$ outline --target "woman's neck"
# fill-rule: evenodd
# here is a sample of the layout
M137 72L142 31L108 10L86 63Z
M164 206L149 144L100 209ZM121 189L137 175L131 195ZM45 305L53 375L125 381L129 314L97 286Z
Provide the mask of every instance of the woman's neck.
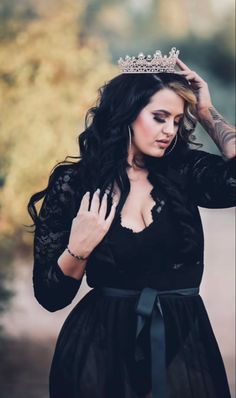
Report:
M148 174L148 170L146 168L142 167L142 168L135 166L131 166L127 168L127 174L130 180L134 181L138 181L146 179Z
M128 156L128 163L130 166L131 167L135 169L140 170L144 168L145 168L144 156L143 153L139 152L137 152L131 151Z

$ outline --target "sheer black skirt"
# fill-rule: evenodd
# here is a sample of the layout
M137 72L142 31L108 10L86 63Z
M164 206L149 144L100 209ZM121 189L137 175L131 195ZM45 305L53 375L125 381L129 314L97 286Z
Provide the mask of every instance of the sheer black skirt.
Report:
M142 337L142 347L146 357L141 361L137 362L134 357L136 325L136 316L135 309L137 302L137 297L104 297L97 290L93 289L87 293L71 312L65 322L58 337L50 373L50 398L144 398L151 389L151 373L149 323L146 324ZM227 378L223 362L202 298L198 295L194 297L160 297L165 325L166 343L166 358L168 398L230 398Z

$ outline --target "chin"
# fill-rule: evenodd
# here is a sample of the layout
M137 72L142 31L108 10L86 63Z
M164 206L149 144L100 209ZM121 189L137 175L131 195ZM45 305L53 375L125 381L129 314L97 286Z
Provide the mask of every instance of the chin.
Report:
M165 152L165 150L163 149L161 149L159 150L149 154L150 156L159 158L160 156L160 158L164 156Z
M146 151L143 149L142 151L140 148L140 150L144 155L149 156L155 158L162 158L165 154L167 148L155 148L153 151L153 148L150 152L150 149Z

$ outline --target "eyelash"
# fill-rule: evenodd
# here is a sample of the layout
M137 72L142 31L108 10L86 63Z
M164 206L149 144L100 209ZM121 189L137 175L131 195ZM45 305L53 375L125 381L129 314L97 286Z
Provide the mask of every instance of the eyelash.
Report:
M156 116L155 118L154 116L154 120L159 121L157 122L163 123L166 121ZM174 126L180 126L181 121L173 123L176 125Z

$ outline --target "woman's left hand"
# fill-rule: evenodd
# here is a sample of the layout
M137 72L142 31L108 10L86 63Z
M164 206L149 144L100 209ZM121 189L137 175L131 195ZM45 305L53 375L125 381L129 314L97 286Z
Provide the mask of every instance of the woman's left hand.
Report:
M185 63L178 58L176 63L179 67L181 70L176 72L182 75L188 80L190 85L196 94L197 98L197 113L196 117L200 119L202 113L204 113L208 108L213 107L211 99L211 96L209 91L207 82L202 79L196 72L191 70Z

